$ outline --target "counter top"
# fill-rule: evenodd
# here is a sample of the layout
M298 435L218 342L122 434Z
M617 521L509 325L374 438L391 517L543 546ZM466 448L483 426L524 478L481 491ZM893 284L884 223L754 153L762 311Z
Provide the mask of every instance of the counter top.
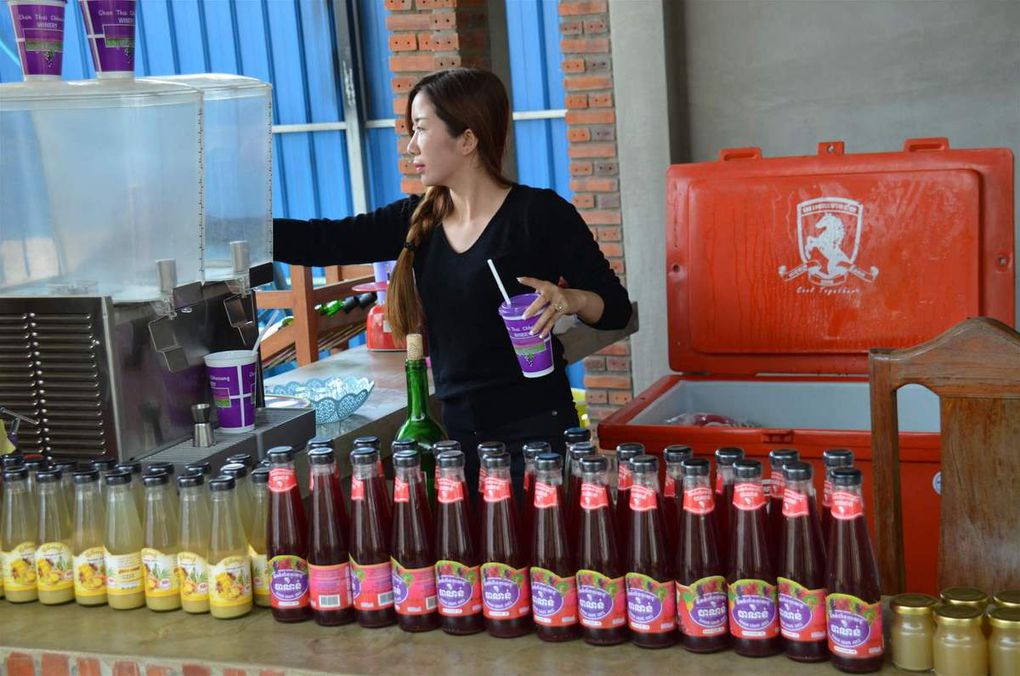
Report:
M405 633L395 627L367 630L354 624L335 628L319 627L313 623L283 624L275 622L267 609L257 608L247 617L223 621L204 615L190 616L181 611L156 613L147 610L115 611L107 607L83 608L73 604L49 608L36 603L16 606L0 600L0 657L9 660L12 651L30 655L55 652L90 656L112 665L119 659L135 660L151 667L168 666L170 674L210 673L187 668L189 664L214 669L239 669L212 673L257 673L261 670L282 669L287 675L310 673L365 674L386 673L409 674L647 674L681 676L746 675L763 676L830 676L838 673L830 664L798 664L781 655L762 659L743 658L729 651L707 655L694 655L678 647L660 650L645 650L626 644L610 647L593 647L579 641L557 644L544 643L533 635L509 640L493 638L484 633L457 638L438 631L416 634ZM888 663L881 673L896 672Z

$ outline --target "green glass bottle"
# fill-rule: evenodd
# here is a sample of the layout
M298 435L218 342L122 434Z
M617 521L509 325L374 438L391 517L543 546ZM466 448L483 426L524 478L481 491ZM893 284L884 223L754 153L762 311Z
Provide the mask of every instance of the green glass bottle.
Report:
M426 488L430 504L435 503L435 457L432 449L433 443L447 439L445 430L431 415L429 408L429 389L427 364L424 358L422 336L418 334L407 334L407 351L405 368L408 398L408 418L395 435L395 441L408 440L417 442L421 459L421 470L425 476Z

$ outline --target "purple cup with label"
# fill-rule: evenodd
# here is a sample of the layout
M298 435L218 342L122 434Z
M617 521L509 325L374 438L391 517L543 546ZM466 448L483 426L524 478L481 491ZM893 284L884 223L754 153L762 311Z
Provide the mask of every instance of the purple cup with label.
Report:
M238 350L211 353L204 358L209 378L214 404L217 410L221 433L242 433L254 430L255 417L254 388L256 377L256 355L249 350Z
M541 316L541 311L527 319L523 318L524 311L539 297L535 292L511 297L510 304L502 303L499 307L499 313L504 322L524 377L535 378L547 375L554 370L552 342L551 335L543 339L540 335L532 335L531 331Z
M134 78L135 49L136 0L79 0L94 65L98 79Z
M26 81L39 80L55 80L61 77L64 34L64 21L66 0L9 0L9 6L23 73Z

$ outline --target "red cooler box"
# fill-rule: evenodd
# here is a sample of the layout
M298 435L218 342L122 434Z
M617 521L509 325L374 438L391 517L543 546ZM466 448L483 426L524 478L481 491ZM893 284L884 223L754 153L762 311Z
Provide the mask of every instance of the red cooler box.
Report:
M951 150L947 139L910 139L901 152L849 155L841 142L819 143L817 156L763 158L758 148L723 150L718 161L671 166L667 175L667 290L670 375L664 377L598 426L599 445L608 450L625 441L638 441L657 454L667 444L686 443L702 456L721 446L738 446L767 465L768 450L794 447L818 469L824 448L851 447L869 485L872 470L867 355L871 347L908 347L928 340L968 317L987 315L1014 326L1013 158L1009 149ZM937 396L921 386L908 386L899 394L903 506L908 589L935 593L939 505L939 410ZM708 412L752 422L754 427L702 427L669 423L677 414Z

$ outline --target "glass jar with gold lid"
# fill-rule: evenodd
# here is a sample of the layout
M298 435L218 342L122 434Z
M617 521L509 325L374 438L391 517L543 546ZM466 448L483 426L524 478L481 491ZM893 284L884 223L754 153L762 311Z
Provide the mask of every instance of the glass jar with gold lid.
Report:
M898 669L909 671L930 671L933 667L933 642L936 629L933 618L933 612L939 600L927 594L908 593L895 596L890 604L894 616L891 631L892 662Z
M999 608L991 612L989 620L992 629L992 633L989 641L989 662L991 676L1008 676L1020 674L1020 607L1015 608Z
M933 659L935 672L940 676L985 676L988 671L988 645L982 629L983 612L974 607L954 605L943 605L935 611L936 630L933 647Z
M1001 608L1020 608L1020 589L1013 589L1009 590L1003 590L996 593L992 599L992 605Z
M977 588L973 587L958 586L945 589L940 593L941 599L943 603L949 605L973 607L983 612L988 603L989 598L987 593Z

